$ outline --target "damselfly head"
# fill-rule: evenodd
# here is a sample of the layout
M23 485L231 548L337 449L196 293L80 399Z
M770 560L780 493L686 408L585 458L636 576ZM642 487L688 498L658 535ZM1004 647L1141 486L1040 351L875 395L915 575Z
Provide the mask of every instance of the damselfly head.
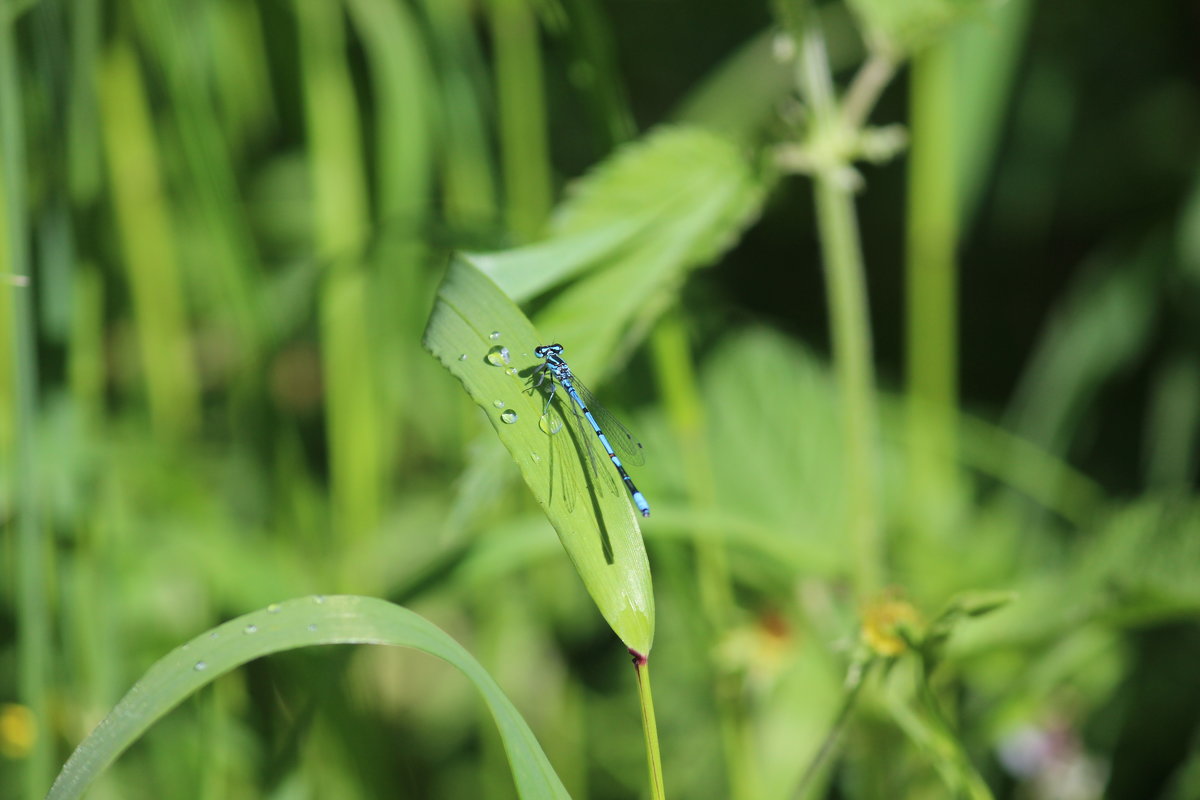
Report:
M563 347L561 344L555 343L554 344L539 346L534 349L534 356L538 358L545 358L551 354L561 354Z

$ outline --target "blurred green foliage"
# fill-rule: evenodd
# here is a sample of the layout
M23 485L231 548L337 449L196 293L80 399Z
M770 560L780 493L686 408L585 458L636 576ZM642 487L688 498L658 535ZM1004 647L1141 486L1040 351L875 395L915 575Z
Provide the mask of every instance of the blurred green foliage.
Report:
M929 0L828 3L600 3L595 0L7 0L0 12L0 799L42 797L60 764L150 665L200 632L280 599L347 592L406 604L459 641L513 701L572 798L633 797L645 792L645 759L627 657L478 408L421 342L451 251L467 252L640 435L650 456L635 477L655 509L642 528L653 574L655 695L668 795L693 798L887 797L1190 798L1200 795L1200 505L1196 493L1200 416L1200 95L1194 77L1194 13L1182 4ZM154 727L97 782L89 797L512 797L517 769L472 686L432 658L391 648L302 649L251 662L212 683ZM822 291L836 267L812 178L843 196L864 262L865 405L846 403L839 310ZM832 76L832 151L814 151L814 52ZM843 425L861 420L872 467L858 484ZM867 501L876 539L849 535ZM891 157L898 122L912 150ZM855 576L878 564L879 592Z

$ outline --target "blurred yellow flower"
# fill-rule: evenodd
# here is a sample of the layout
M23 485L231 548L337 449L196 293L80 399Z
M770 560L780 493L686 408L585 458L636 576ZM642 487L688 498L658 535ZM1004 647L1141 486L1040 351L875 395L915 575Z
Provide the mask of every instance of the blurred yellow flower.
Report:
M911 627L920 623L920 616L916 609L908 602L890 597L885 597L870 604L864 612L861 636L864 642L875 652L883 656L890 657L898 655L906 649L907 643L897 630L902 626Z
M15 704L2 704L0 708L0 755L14 759L26 757L31 750L37 734L37 725L32 713L26 706Z

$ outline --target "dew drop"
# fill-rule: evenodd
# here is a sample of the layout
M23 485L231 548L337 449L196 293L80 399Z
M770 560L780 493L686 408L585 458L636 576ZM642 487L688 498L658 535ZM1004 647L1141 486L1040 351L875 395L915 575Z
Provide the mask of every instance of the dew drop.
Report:
M192 668L196 671L204 671L208 666L205 661L201 660L196 662Z
M466 361L468 357L466 353L462 353L459 357L458 361Z
M536 463L540 463L542 460L541 456L536 452L531 452L531 456L532 460Z
M506 374L513 376L517 375L518 371L516 367L511 367L506 370Z
M266 609L267 613L272 614L276 614L280 612L281 608L278 603L273 603L268 605Z
M493 331L490 335L490 339L494 341L498 340L501 336L501 331Z
M498 400L493 401L493 406L498 409L501 409L505 407L505 402L501 400L497 399Z
M494 366L501 367L510 363L510 354L507 347L500 345L496 345L489 350L486 356L488 363Z
M323 604L326 599L324 595L314 595L312 599L314 603L319 604Z
M308 623L307 630L311 632L317 632L318 628L317 624L313 623Z
M505 423L510 424L515 423L518 419L518 414L510 408L500 414L500 419Z
M550 435L555 435L561 430L563 426L561 418L556 415L542 414L539 420L539 428L544 432Z
M257 633L258 629L257 625L253 624L247 624L243 630L244 634L252 634Z
M209 638L211 639L215 639L219 638L219 634L220 635L218 631L214 631L209 634Z

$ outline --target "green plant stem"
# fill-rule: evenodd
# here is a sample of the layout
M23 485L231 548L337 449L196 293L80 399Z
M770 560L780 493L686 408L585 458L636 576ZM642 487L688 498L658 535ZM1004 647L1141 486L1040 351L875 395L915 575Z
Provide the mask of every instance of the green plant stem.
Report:
M374 345L367 302L371 288L360 259L369 227L369 212L355 94L346 57L344 23L340 6L300 1L296 3L314 203L314 223L318 252L329 261L320 298L320 331L335 534L348 542L370 534L380 519L387 458L379 432L385 429L378 403ZM364 576L345 576L346 581L359 585Z
M824 262L836 376L842 402L843 452L847 497L849 539L854 550L854 579L860 600L875 593L883 580L876 469L877 416L870 327L863 262L853 197L853 180L846 158L834 144L843 135L822 34L815 25L806 29L800 55L798 80L813 117L811 140L815 156L813 173L818 229Z
M149 62L160 71L170 100L165 106L171 125L162 128L175 132L183 169L173 179L185 187L180 194L196 201L188 210L201 224L205 238L204 269L192 275L187 289L195 291L200 299L197 305L229 327L247 367L259 364L264 344L264 315L256 306L256 299L264 295L256 284L259 274L246 266L258 262L251 226L238 198L237 171L225 142L221 118L206 85L191 68L193 55L187 41L189 31L183 18L169 2L134 4L136 19L140 19L144 41L158 43L149 51ZM171 152L170 141L164 141L163 153Z
M681 461L690 500L701 512L714 509L716 490L711 458L705 436L706 422L682 320L677 310L667 314L656 328L651 340L656 372L666 411L680 443ZM718 630L729 624L733 601L727 557L723 546L710 540L697 540L696 545L698 593L709 625Z
M386 320L374 330L374 348L390 366L374 377L380 388L380 439L391 443L392 451L402 455L410 444L408 420L422 413L426 405L411 390L417 370L427 365L425 355L413 347L428 309L431 289L423 231L433 209L431 185L436 164L434 134L435 83L427 45L412 4L355 0L346 3L356 38L361 42L373 85L370 104L374 109L374 157L372 161L379 235L374 238L371 250L373 264L379 265L372 277L370 304L376 320Z
M904 665L913 682L910 694L900 680L901 670L893 669L888 675L891 686L884 696L897 726L930 757L932 766L944 782L951 796L977 800L993 800L993 794L965 751L961 738L946 719L928 682L928 673L924 663L914 658Z
M852 664L852 672L845 688L841 706L820 747L805 769L793 795L798 800L804 800L813 788L820 769L833 751L838 739L856 704L869 673L876 661L871 660Z
M849 529L855 552L855 576L859 598L867 598L879 588L882 574L876 472L877 417L871 341L864 274L854 207L850 190L840 185L836 177L828 174L817 174L815 178L819 233L825 258L827 290L833 328L833 346L839 390L843 401L843 433L845 448L845 463L850 509Z
M178 439L194 431L200 424L200 382L189 339L185 283L176 249L177 233L163 169L163 161L142 66L129 39L118 39L110 46L97 75L102 110L100 122L112 198L125 271L133 301L134 325L151 417L159 434Z
M842 123L851 129L857 129L865 124L880 95L890 82L895 73L896 65L895 59L888 53L873 51L858 72L847 91L841 106Z
M49 574L46 545L40 523L37 484L36 400L37 370L29 280L30 274L25 209L23 121L18 84L14 15L0 21L0 264L0 291L8 293L8 319L10 340L14 351L8 364L12 374L3 378L13 389L11 470L16 521L15 576L18 643L17 648L18 694L41 730L34 730L32 749L25 757L23 797L41 798L51 780L52 737L49 723L50 623L45 577Z
M662 770L660 749L649 675L648 660L643 656L632 651L633 659L642 714L644 735L648 762L650 787L652 800L665 800L666 796Z
M426 21L431 52L440 54L439 65L440 164L439 187L446 223L453 227L468 230L493 226L498 215L494 171L491 155L491 133L485 121L485 111L490 101L478 91L487 79L475 31L474 4L465 0L419 0Z
M906 351L908 370L907 406L908 414L907 457L911 525L938 531L937 516L930 514L941 498L949 496L954 478L956 406L956 305L957 279L955 261L957 214L954 144L954 64L952 43L946 42L923 50L913 61L910 86L911 150L908 190Z
M716 488L712 459L705 434L708 429L682 317L677 308L665 316L655 330L651 340L656 375L666 411L678 440L689 502L697 512L704 514L716 511ZM741 710L742 682L736 675L723 674L719 666L714 665L716 707L729 783L729 797L735 800L759 797L760 793L751 759L752 750ZM703 614L702 630L696 632L702 637L705 653L711 653L732 622L734 604L728 559L723 543L697 536L693 543L697 590Z
M490 0L491 22L500 127L499 131L505 193L505 216L510 231L524 241L534 238L544 225L552 203L552 189L547 133L545 99L536 18L530 0Z

